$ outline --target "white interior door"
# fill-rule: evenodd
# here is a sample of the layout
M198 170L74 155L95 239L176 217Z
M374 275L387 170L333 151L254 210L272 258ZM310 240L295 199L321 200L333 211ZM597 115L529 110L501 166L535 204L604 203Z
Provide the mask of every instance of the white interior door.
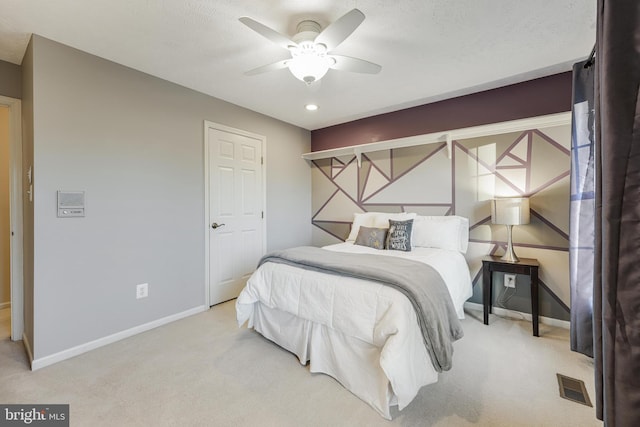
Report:
M239 293L264 253L263 182L263 138L239 131L210 124L206 128L208 145L209 185L209 215L208 228L209 250L209 304L213 305L237 297Z

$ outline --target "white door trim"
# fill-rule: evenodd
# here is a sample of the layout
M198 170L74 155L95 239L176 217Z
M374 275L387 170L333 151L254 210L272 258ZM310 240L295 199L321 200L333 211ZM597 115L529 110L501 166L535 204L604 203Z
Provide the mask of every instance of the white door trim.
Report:
M24 328L23 305L24 296L23 279L23 204L22 181L22 137L21 100L7 97L0 95L0 104L9 107L9 141L10 175L9 179L10 187L10 227L12 234L10 241L11 295L11 339L15 341L22 340Z
M266 252L267 233L266 190L266 137L262 135L257 134L205 120L204 123L204 150L203 154L204 160L204 225L203 229L205 248L205 305L209 308L210 294L210 267L209 218L210 194L209 181L210 177L209 168L209 150L210 144L208 134L208 129L216 129L224 132L233 133L261 141L262 151L262 206L262 211L264 214L264 219L262 222L263 244L262 253Z

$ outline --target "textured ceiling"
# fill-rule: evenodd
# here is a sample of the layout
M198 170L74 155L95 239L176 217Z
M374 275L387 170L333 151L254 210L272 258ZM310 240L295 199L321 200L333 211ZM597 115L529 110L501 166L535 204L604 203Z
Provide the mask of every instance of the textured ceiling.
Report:
M361 118L569 70L572 63L588 56L595 41L595 0L350 0L340 1L262 0L85 0L0 0L0 59L20 65L31 32L90 53L304 128L312 130ZM357 57L382 65L381 74L368 75L332 70L320 81L308 87L284 70L248 77L242 72L288 57L288 52L265 39L238 21L239 17L248 16L284 34L293 35L297 23L304 19L314 19L324 27L355 7L366 15L365 21L333 53ZM321 106L317 112L307 112L302 107L311 101Z

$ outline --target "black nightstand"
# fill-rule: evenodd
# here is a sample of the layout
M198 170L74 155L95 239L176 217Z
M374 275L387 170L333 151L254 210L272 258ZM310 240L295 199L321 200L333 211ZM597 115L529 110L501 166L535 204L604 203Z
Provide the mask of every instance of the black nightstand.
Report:
M534 336L539 336L538 319L538 272L539 262L535 259L520 258L519 262L515 263L501 260L500 257L488 256L483 259L483 294L484 324L488 326L489 314L492 310L492 306L493 272L501 272L515 274L529 275L531 280L531 310Z

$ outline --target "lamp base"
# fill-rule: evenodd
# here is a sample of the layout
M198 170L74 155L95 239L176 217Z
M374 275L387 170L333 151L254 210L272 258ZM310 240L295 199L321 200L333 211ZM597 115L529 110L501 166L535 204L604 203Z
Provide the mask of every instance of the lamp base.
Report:
M514 252L512 248L511 251L507 251L501 258L501 260L508 262L514 263L518 263L519 261L519 259Z
M506 225L508 233L508 244L505 253L501 258L501 260L508 262L515 263L519 262L519 258L516 255L513 248L512 241L512 225Z

